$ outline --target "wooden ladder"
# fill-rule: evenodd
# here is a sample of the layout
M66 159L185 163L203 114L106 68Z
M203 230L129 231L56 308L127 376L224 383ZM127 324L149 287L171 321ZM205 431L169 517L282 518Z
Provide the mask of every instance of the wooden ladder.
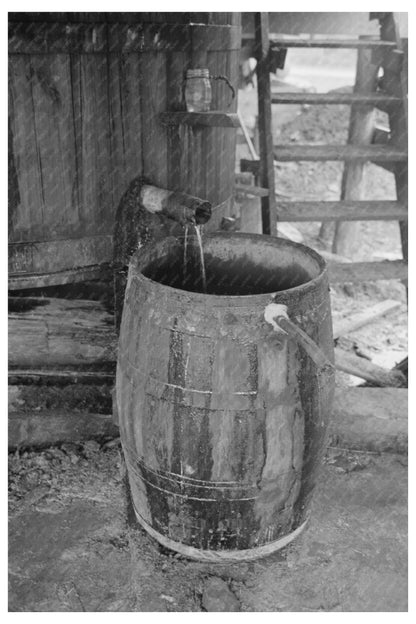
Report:
M328 222L335 221L341 239L348 227L348 222L367 220L398 220L400 227L403 260L372 262L329 262L330 282L360 282L381 279L396 279L407 280L407 231L408 158L407 149L407 48L401 40L393 13L371 13L369 19L378 19L380 24L380 38L340 39L313 39L287 36L277 39L269 38L268 13L256 13L254 50L257 60L259 161L241 161L241 170L256 175L256 187L250 187L249 193L261 197L262 233L276 235L278 221L289 222L312 221ZM283 66L287 49L293 47L316 48L354 48L358 50L357 77L353 93L271 93L270 70ZM272 126L272 108L273 104L352 104L348 145L273 145ZM277 201L274 186L274 161L331 161L341 161L345 163L340 201ZM397 201L364 201L359 198L363 169L365 162L373 162L395 173ZM388 130L374 130L373 113L376 108L388 113L390 126ZM378 77L380 68L384 69L382 80Z

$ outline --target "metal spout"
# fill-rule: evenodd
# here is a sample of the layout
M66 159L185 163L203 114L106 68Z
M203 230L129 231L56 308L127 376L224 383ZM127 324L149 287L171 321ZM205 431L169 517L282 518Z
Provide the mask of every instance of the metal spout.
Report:
M114 273L115 321L117 330L120 325L127 279L128 265L132 254L141 247L169 234L169 228L174 224L168 222L169 219L183 226L190 224L198 225L206 223L211 217L211 205L208 201L179 192L159 188L150 184L143 177L137 177L130 184L120 201L115 218L113 266Z
M183 225L190 224L204 224L210 219L212 207L210 202L181 192L170 191L149 185L144 185L141 190L140 197L140 202L147 211L153 214L158 214L163 215Z

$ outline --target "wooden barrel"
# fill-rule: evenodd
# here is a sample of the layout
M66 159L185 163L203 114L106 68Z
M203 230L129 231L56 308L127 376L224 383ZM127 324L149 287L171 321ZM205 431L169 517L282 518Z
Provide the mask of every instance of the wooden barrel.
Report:
M222 217L231 213L235 157L236 128L164 126L160 114L184 109L183 82L187 68L206 66L213 76L224 75L236 86L238 75L238 58L241 42L240 13L10 13L9 18L9 288L14 289L53 285L99 277L112 256L114 216L121 197L135 176L144 176L154 185L207 199L214 207L215 218L210 226L216 228ZM214 79L212 109L230 112L236 110L236 102L230 100L230 91L224 81Z
M326 430L331 408L334 380L332 367L324 373L296 341L282 338L265 319L265 309L272 303L285 305L289 316L316 344L329 360L333 361L333 344L328 282L324 260L312 250L284 239L255 235L220 233L207 236L204 242L208 294L202 294L198 251L193 240L187 250L189 261L185 274L183 267L183 240L168 238L135 254L131 262L121 328L117 372L117 400L122 440L135 512L139 523L163 545L194 559L218 561L256 558L284 546L301 531L307 519L309 505L325 446Z

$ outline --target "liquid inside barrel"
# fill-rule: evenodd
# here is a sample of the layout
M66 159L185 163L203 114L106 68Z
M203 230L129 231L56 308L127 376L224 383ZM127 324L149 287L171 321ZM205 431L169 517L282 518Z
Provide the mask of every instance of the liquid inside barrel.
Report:
M131 262L120 336L117 376L117 398L122 440L135 512L140 524L162 544L194 559L218 561L256 558L280 548L298 534L306 522L324 448L333 391L333 373L322 376L314 363L293 339L280 337L264 319L265 307L272 302L286 305L289 317L310 336L329 359L333 359L332 325L325 263L316 253L301 245L273 237L225 233L206 236L203 244L206 267L207 295L202 292L197 241L193 238L187 242L187 266L183 266L184 240L171 238L138 252Z

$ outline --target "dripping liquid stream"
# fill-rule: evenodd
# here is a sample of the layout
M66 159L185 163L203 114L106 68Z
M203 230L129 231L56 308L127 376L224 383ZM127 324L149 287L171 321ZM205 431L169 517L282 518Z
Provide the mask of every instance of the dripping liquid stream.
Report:
M184 282L186 282L187 274L187 260L188 240L188 236L189 226L185 224L184 233L184 255L183 264Z
M194 224L195 231L198 244L199 248L201 268L202 281L204 294L207 294L207 284L205 264L204 254L202 240L201 225Z

